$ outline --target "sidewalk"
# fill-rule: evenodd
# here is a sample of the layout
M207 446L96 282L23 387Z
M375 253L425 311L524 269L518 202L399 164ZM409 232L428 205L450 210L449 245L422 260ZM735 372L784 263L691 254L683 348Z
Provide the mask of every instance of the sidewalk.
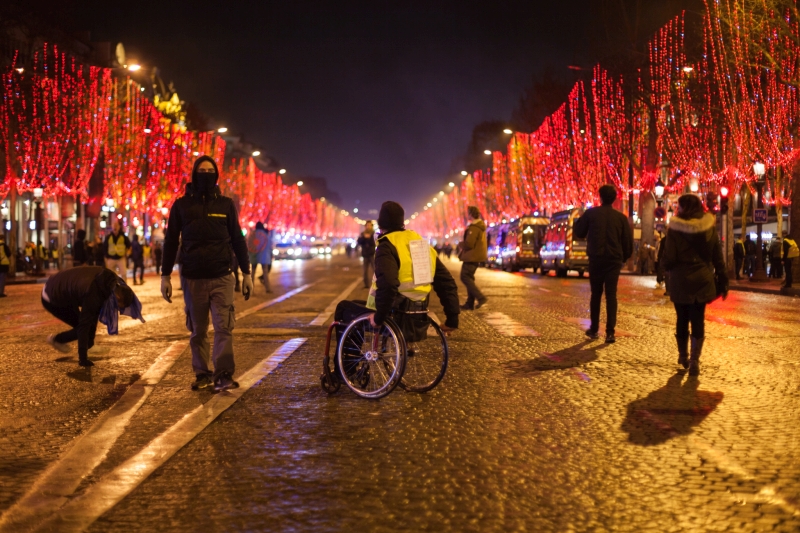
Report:
M767 294L771 294L800 297L800 286L798 286L787 289L781 287L783 280L771 279L765 282L752 282L746 278L739 280L730 280L729 290Z
M42 284L46 283L49 277L59 272L59 269L47 269L40 275L28 275L19 272L14 276L9 275L6 280L6 285L38 284ZM150 274L155 274L155 268L151 266L152 267L146 267L144 272L146 277ZM127 273L128 275L126 281L131 280L132 278L132 269L129 268ZM71 265L67 268L73 268Z

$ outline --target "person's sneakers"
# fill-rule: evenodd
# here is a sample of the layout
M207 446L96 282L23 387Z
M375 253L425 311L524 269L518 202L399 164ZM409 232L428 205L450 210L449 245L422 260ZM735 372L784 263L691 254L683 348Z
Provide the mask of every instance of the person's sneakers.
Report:
M90 367L94 366L94 363L87 358L88 359L79 359L79 363L78 364L83 367Z
M599 335L597 331L593 331L592 329L589 329L585 331L585 335L590 338L590 339L595 340L599 338Z
M105 355L109 353L110 349L110 348L104 346L94 345L93 347L88 349L87 353L90 355L94 356L101 355Z
M47 342L54 348L59 351L63 353L68 353L71 351L71 347L69 345L55 341L55 334L52 334L47 337Z
M470 311L474 310L474 306L469 305L465 303L465 304L460 305L460 308L461 310Z
M214 382L214 391L219 392L225 391L225 390L238 388L239 386L238 382L234 381L231 376L227 373L222 373Z
M488 306L488 297L481 302L478 302L476 306L475 307L476 310Z
M612 332L611 334L606 334L605 341L605 343L610 344L612 344L616 342L615 336Z
M191 385L191 389L194 391L205 389L212 386L213 384L212 380L210 376L206 374L202 374L197 376L195 381Z

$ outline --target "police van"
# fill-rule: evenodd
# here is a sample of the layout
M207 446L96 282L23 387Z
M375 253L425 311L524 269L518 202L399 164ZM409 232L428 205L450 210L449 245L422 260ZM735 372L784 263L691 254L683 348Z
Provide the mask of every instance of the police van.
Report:
M490 226L487 230L488 260L486 265L508 271L516 272L522 269L530 268L534 270L541 267L540 250L544 242L544 236L550 220L537 214L524 216L514 220Z
M574 239L573 230L574 222L583 214L584 208L575 208L555 213L551 218L545 234L545 244L541 251L542 273L545 274L554 269L558 277L566 277L569 270L576 271L582 278L588 269L589 262L586 250L586 239Z

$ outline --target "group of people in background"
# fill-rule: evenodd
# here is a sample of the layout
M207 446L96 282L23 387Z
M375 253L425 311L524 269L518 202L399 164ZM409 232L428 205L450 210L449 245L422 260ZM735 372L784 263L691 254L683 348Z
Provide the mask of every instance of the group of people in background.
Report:
M104 266L117 272L122 279L127 279L127 272L132 266L134 285L144 283L144 268L155 267L156 274L160 272L163 254L163 249L161 241L140 239L139 235L135 234L131 240L123 231L122 224L118 221L113 221L112 230L104 239L98 236L92 244L86 238L86 231L82 229L77 230L72 252L72 266Z
M800 256L800 251L796 242L788 237L774 237L769 244L763 243L762 254L764 266L770 278L779 279L784 279L783 287L792 288L793 282L792 267L794 259ZM742 276L747 277L752 276L757 268L757 245L748 233L743 240L734 241L734 255L736 279L741 280Z

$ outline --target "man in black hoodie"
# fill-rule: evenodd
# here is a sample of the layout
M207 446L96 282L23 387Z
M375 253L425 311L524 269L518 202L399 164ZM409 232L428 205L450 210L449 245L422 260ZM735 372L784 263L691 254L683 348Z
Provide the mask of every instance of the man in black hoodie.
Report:
M607 319L606 328L606 343L614 343L617 309L616 291L621 269L633 252L633 241L631 228L627 218L620 212L613 208L613 204L616 199L616 189L610 185L604 185L598 190L603 205L588 209L573 225L573 236L579 239L587 239L587 254L589 258L589 269L591 292L590 306L591 324L585 335L593 339L598 338L600 307L604 289L606 294Z
M187 317L187 326L191 332L190 343L196 380L192 385L193 390L203 389L213 385L215 392L239 387L232 378L235 369L232 332L235 320L234 303L234 277L231 270L232 250L243 272L242 291L246 301L251 296L253 286L246 243L238 219L238 214L232 200L221 195L217 183L219 176L216 164L211 157L201 156L195 162L192 173L192 182L186 186L186 194L175 202L170 212L164 244L161 291L164 298L171 303L172 289L170 278L180 243L181 265L181 280ZM215 332L213 354L214 373L209 370L209 346L207 334L210 311Z

